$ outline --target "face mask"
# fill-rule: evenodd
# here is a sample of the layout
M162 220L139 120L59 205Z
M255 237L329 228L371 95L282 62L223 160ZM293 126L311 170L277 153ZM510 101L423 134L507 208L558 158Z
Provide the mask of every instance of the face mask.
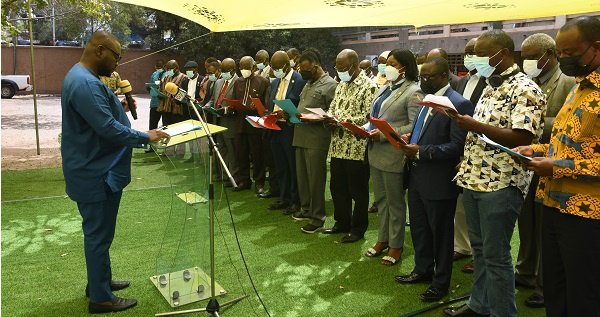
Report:
M187 77L192 78L193 78L195 74L194 75L194 71L186 71L186 73Z
M231 72L225 72L227 73L222 73L221 78L223 78L225 80L230 80L232 77Z
M294 60L290 60L290 65L292 68L295 67L296 64Z
M587 76L590 72L588 69L590 64L592 63L595 58L590 61L587 65L583 65L581 61L582 57L586 54L587 50L592 46L590 45L583 54L578 56L564 57L560 58L560 63L559 67L564 74L568 76L574 77Z
M473 61L477 70L480 75L487 78L491 76L494 72L495 71L497 66L503 61L503 59L494 66L491 66L489 63L490 59L500 53L501 50L497 52L497 53L490 57L483 57L475 56L473 57Z
M338 72L338 76L340 80L344 82L348 82L350 81L352 77L349 73L349 71L344 71L346 72Z
M385 72L387 65L385 64L378 64L378 72L382 74L385 74Z
M274 70L273 72L276 78L281 78L285 77L286 74L285 73L283 70L284 69L277 69L279 70Z
M241 71L240 69L241 75L242 73L243 78L247 78L251 76L252 73L251 70L242 69Z
M523 63L523 69L524 71L529 77L534 78L538 77L548 62L549 58L546 62L542 67L543 68L538 68L537 66L539 62L546 54L545 54L537 60L524 60Z
M174 70L169 70L165 72L166 77L167 76L171 76L170 77L174 76Z
M261 70L265 68L265 67L264 63L260 63L256 65L259 70Z
M398 69L392 66L386 66L385 71L386 79L391 82L393 82L397 80L400 76L400 70L405 68L403 67L399 69Z
M435 82L431 80L426 81L422 80L421 79L420 86L422 91L426 94L434 94L439 90Z
M310 81L313 77L312 71L301 71L300 73L302 78L306 81Z
M164 70L163 68L159 68L155 70L159 73L159 74L165 71Z
M215 74L209 74L208 77L209 81L213 81L213 82L217 80L218 79Z
M469 71L473 71L476 68L473 59L475 57L471 56L465 56L464 59L464 65Z

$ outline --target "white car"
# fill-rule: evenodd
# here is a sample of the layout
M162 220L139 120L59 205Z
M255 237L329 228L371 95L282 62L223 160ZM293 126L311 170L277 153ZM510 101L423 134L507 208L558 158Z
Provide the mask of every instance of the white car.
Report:
M12 98L17 91L31 91L34 87L30 84L31 80L29 75L1 75L1 98Z

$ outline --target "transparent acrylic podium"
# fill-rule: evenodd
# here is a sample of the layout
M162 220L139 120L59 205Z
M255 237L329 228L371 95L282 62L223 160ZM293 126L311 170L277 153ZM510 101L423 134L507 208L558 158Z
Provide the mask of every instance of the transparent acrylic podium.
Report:
M226 128L193 120L189 120L168 126L163 130L173 136L167 144L152 145L162 162L164 171L169 177L171 189L171 207L156 264L156 274L149 278L171 307L177 307L227 293L222 286L211 280L211 271L214 271L211 246L211 226L210 222L211 210L209 203L211 168L209 142L205 128L213 134L223 132Z

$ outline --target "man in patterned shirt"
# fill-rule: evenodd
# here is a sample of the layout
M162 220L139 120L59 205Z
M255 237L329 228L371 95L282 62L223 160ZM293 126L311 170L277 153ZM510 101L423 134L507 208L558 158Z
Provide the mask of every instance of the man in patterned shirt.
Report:
M323 232L327 234L347 233L340 242L346 243L359 241L363 237L368 225L368 217L367 213L369 198L369 165L364 162L366 146L366 141L358 139L348 130L330 120L328 125L333 128L329 156L331 157L330 166L331 179L330 188L334 205L334 213L335 225ZM354 51L346 48L337 55L335 68L340 79L328 112L341 121L348 121L360 127L366 123L376 89L368 77L360 72L358 54ZM352 201L354 201L354 210L352 213Z
M517 148L518 152L534 158L526 166L540 176L536 196L544 203L544 215L542 219L542 242L544 295L547 316L600 316L600 226L600 57L600 20L594 17L579 17L568 22L561 28L556 38L556 47L560 57L560 69L566 75L576 77L577 84L568 95L565 103L557 115L553 125L549 144L538 144Z
M514 43L511 37L501 30L492 30L481 35L475 45L475 64L479 73L487 79L488 84L475 109L473 117L466 115L457 115L453 118L461 127L469 132L465 141L464 159L456 176L457 184L463 188L463 199L469 231L469 236L474 253L474 280L470 298L464 306L446 308L443 313L448 316L483 316L487 315L507 317L516 316L514 274L510 249L510 242L531 178L531 173L507 153L497 150L479 138L484 134L495 142L511 147L530 144L537 141L543 133L543 114L545 110L545 96L536 84L519 70L513 59Z

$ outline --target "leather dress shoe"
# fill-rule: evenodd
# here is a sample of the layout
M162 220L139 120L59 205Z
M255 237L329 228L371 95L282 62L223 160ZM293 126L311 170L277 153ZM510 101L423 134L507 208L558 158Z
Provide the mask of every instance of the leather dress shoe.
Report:
M525 305L529 307L536 308L541 308L545 307L544 298L543 296L537 293L533 293L532 295L528 297L525 301Z
M461 270L462 272L470 274L474 273L474 261L472 260L464 266Z
M289 204L282 201L275 201L277 202L268 205L268 209L271 210L278 210L287 208L289 205Z
M334 225L334 226L323 231L324 234L331 234L344 233L348 233L349 231L349 230L339 227Z
M251 188L251 184L249 183L240 183L242 184L238 184L238 186L233 188L234 193L235 192L238 192L244 190L250 189Z
M255 185L255 194L259 195L264 194L264 189L262 185Z
M270 190L268 191L258 195L259 198L270 198L279 197L280 193L278 192L274 192Z
M448 290L446 289L442 289L432 286L430 286L425 292L420 295L420 297L423 301L428 302L435 302L439 301L447 295L448 295Z
M130 282L128 281L117 281L111 280L109 284L110 286L111 291L116 291L124 289L130 286ZM86 297L89 297L89 285L86 285L86 287L85 291Z
M453 257L453 261L455 261L460 260L464 258L470 257L470 255L463 254L455 251Z
M463 306L445 308L443 311L443 315L452 317L456 316L465 317L485 317L490 315L485 315L479 314L470 309L468 305L466 304L461 305Z
M283 214L286 215L292 215L300 211L300 206L292 203L288 207L284 209Z
M105 313L122 311L128 309L137 305L137 300L133 299L127 299L114 296L111 301L104 303L89 303L88 309L90 314L100 314Z
M363 238L363 237L364 236L351 233L349 233L341 239L341 243L351 243L356 242Z
M410 284L419 283L430 282L432 278L428 275L423 275L419 274L412 272L414 273L412 273L408 275L400 275L395 277L396 281L403 284Z

